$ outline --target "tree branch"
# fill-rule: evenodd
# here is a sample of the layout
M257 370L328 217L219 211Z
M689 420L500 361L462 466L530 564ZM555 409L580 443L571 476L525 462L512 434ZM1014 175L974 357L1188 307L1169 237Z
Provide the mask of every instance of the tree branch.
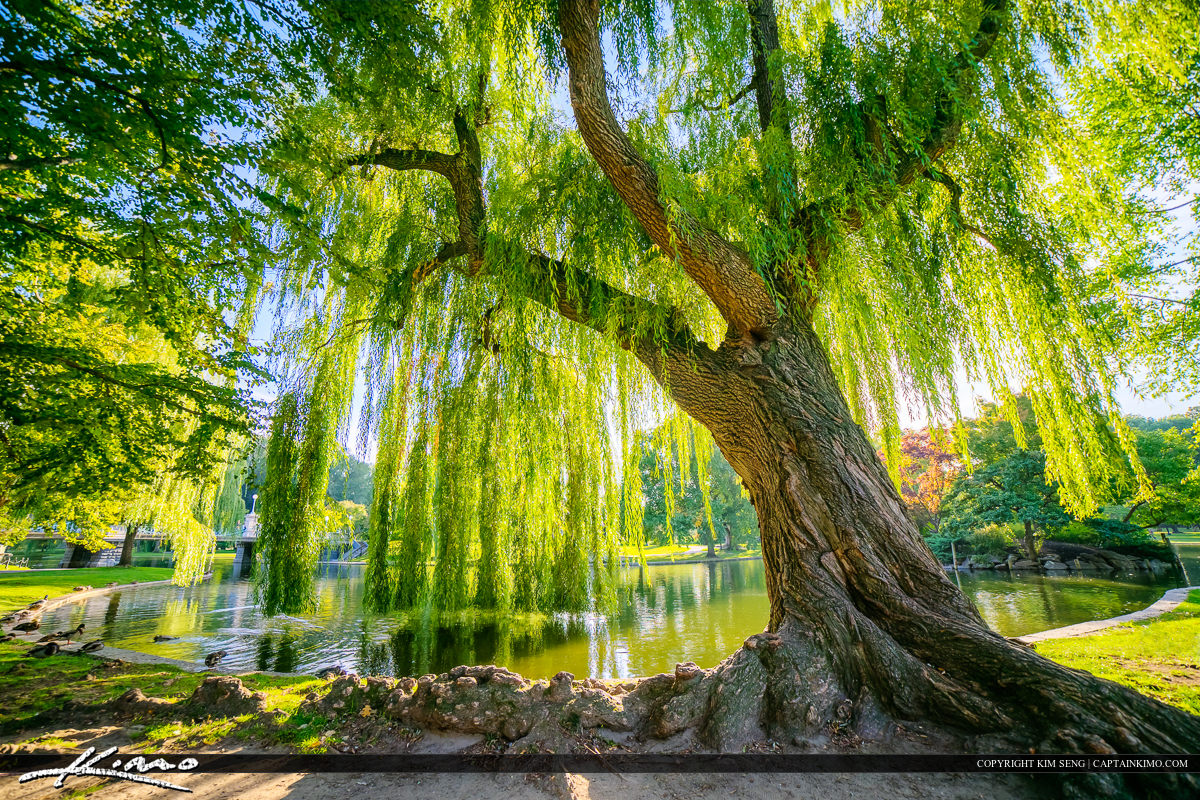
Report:
M986 242L998 252L1000 248L990 237L977 227L968 223L961 206L961 198L964 192L960 185L947 172L931 168L923 172L924 177L945 187L950 194L951 208L959 227L973 234Z
M377 153L369 153L348 158L343 166L347 169L355 166L370 165L382 166L398 171L421 170L431 171L448 178L452 177L455 157L438 152L419 149L402 150L391 148L387 148Z
M706 344L695 337L678 309L626 293L583 270L539 253L528 253L527 270L532 280L522 287L523 295L567 319L596 331L632 354L647 367L658 383L687 411L698 386L705 386L706 391L720 391L709 384L708 371L697 367L714 358L714 353Z
M778 317L773 299L763 278L757 273L747 254L686 213L671 221L662 200L658 175L632 144L615 117L607 90L607 79L600 40L598 0L562 0L559 20L569 73L570 95L576 121L586 146L619 195L660 250L677 261L717 307L736 335L766 335Z
M772 219L784 222L793 211L790 198L795 197L797 184L791 115L783 72L776 55L780 49L777 20L772 0L745 0L751 24L752 58L754 66L754 84L761 131L768 137L773 128L783 148L783 155L774 164L766 164L760 154L765 182L767 209ZM761 151L772 152L775 147L764 147Z
M711 113L716 113L728 110L750 94L755 88L755 84L753 80L736 93L725 100L722 104L715 106L711 106L694 96L688 99L685 103L683 107L669 109L670 113L678 113L687 110L689 106L696 106Z
M883 210L899 195L901 189L910 184L951 148L956 141L964 121L962 106L970 94L969 79L978 68L978 62L986 57L999 37L1007 12L1007 0L985 0L980 23L968 46L954 58L948 82L963 89L963 93L953 96L945 90L934 100L934 120L928 132L914 151L900 157L886 180L870 184L861 192L852 187L852 201L856 193L860 202L850 202L844 207L829 198L815 201L799 211L793 221L793 226L802 231L811 251L823 258L831 248L826 220L838 220L844 232L852 232L861 228L871 216Z
M703 385L704 379L696 374L695 366L714 352L693 334L679 310L630 294L581 269L513 243L498 242L523 258L528 280L511 287L524 296L571 321L596 331L636 356L675 397L681 385ZM461 150L454 157L427 151L388 151L349 159L347 166L369 162L399 169L427 169L445 175L454 189L461 239L441 246L432 260L408 269L396 277L404 296L411 300L419 284L444 264L465 255L469 260L468 277L486 275L484 242L487 232L481 173L482 160L476 131L461 107L455 111L454 126ZM396 324L403 324L404 311Z
M786 88L781 69L776 65L773 71L769 62L773 55L780 49L776 14L772 0L746 0L747 8L751 22L752 56L754 67L753 85L755 90L761 130L765 132L773 124L777 125L790 143L792 133Z

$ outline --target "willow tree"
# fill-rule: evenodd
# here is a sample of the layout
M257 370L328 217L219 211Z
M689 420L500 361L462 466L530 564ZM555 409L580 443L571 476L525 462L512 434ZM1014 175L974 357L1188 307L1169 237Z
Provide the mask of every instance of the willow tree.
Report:
M637 503L636 463L619 470L605 442L631 443L638 427L677 407L713 440L744 482L759 519L771 612L757 662L732 659L720 668L728 690L710 708L805 740L846 721L872 732L885 720L921 720L983 735L978 746L1090 752L1192 750L1200 739L1200 720L1116 685L1055 664L989 630L924 544L866 430L875 430L894 464L901 396L954 424L959 365L1011 401L1010 384L1028 386L1051 476L1074 511L1089 511L1131 442L1113 399L1113 346L1094 325L1094 303L1118 291L1106 270L1114 257L1141 258L1123 186L1112 180L1097 142L1073 122L1072 75L1128 10L1118 5L979 0L945 3L724 3L442 2L431 12L381 2L359 18L353 6L323 5L313 36L329 92L294 112L280 134L278 198L290 268L281 276L298 385L310 386L303 415L322 424L297 435L300 448L346 423L349 391L314 380L330 364L357 358L365 377L364 441L379 437L369 576L375 602L409 606L436 594L452 606L477 596L538 607L575 602L568 587L547 584L546 563L603 579L602 563L571 551L581 543L602 547L619 533L621 494ZM451 587L446 579L479 553L504 579Z

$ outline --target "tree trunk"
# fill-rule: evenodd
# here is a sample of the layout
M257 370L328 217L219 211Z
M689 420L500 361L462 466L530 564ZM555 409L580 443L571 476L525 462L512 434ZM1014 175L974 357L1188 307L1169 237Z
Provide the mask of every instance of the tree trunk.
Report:
M127 523L127 528L118 565L119 566L132 566L135 542L140 526L135 523Z
M767 634L753 638L713 674L729 687L714 692L702 734L715 746L732 744L737 732L756 731L809 743L849 728L878 737L894 722L923 721L947 730L979 735L975 748L1013 752L1188 752L1200 742L1200 719L1085 672L1064 668L989 630L925 545L863 430L853 421L819 339L807 323L779 323L771 339L753 343L729 341L701 355L691 370L663 365L664 381L678 402L711 431L719 447L743 480L759 518L771 611Z
M1024 521L1024 547L1027 558L1031 560L1036 560L1038 556L1034 534L1031 521Z
M727 552L733 550L733 544L731 528L727 521L722 520L725 535L723 547Z

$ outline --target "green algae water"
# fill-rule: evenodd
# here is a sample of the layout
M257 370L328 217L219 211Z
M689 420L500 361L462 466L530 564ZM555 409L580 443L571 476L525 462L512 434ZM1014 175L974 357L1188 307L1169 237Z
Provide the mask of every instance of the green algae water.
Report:
M230 561L218 561L213 580L192 588L161 586L129 589L45 614L42 629L59 630L86 623L86 639L101 638L110 645L200 663L208 652L227 650L221 671L311 672L335 664L360 674L413 675L443 671L460 664L497 663L529 677L548 677L563 669L580 676L625 678L669 671L681 660L711 668L739 646L746 637L763 629L768 613L764 567L758 560L634 567L623 570L621 613L496 617L480 613L437 614L433 612L375 615L363 611L364 571L361 565L323 565L317 585L320 608L312 615L265 617L254 602L250 581L234 577ZM1186 584L1179 570L1156 575L1138 573L1118 577L1050 576L982 572L953 575L995 631L1010 636L1126 613L1149 605L1167 589ZM1191 578L1200 578L1200 544L1179 544L1178 549ZM171 642L153 643L155 634L176 637Z

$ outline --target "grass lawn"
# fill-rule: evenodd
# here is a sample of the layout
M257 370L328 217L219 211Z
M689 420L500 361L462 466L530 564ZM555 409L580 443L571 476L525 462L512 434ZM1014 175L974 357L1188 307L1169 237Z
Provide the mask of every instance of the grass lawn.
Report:
M86 706L114 699L135 686L150 696L178 702L187 698L210 673L189 673L167 666L107 662L87 655L61 654L52 658L35 660L22 657L29 647L27 642L0 642L0 707L6 708L5 719L0 722L0 736L29 726L31 716L60 709L67 700ZM235 732L248 738L269 738L311 753L323 751L318 735L324 728L324 718L306 718L296 713L306 694L323 684L319 678L302 676L282 677L253 674L240 677L247 689L266 693L270 709L282 711L287 723L267 731L246 723L250 716L194 720L181 713L168 723L157 719L138 733L142 743L154 749L164 744L192 749L213 743ZM75 742L39 737L28 741L50 748L69 748L77 746Z
M1174 611L1145 622L1127 623L1102 633L1089 636L1044 641L1033 646L1039 653L1065 665L1085 670L1196 714L1200 714L1200 591L1192 591L1185 602Z
M12 611L48 595L52 598L71 593L74 586L85 585L100 588L115 580L118 584L140 583L170 579L175 570L165 567L96 567L80 569L0 571L0 611Z
M730 560L751 557L761 557L761 548L749 548L742 550L727 551L718 547L716 553L716 560ZM675 559L685 561L700 561L708 559L706 550L691 556Z
M663 558L669 558L681 555L689 550L690 545L679 545L667 545L656 547L652 547L643 548L642 552L647 560ZM619 554L624 557L631 558L636 558L638 554L638 548L630 546L623 546L619 548Z
M694 552L692 548L703 547L699 545L680 545L676 544L643 549L644 558L648 561L673 560L678 561L690 561L705 560L707 556L707 548ZM743 550L727 551L718 546L716 551L718 560L742 558L749 556L760 556L762 551L758 548L752 548ZM636 558L638 554L637 547L624 546L618 549L621 556L627 558ZM689 556L689 551L693 551Z

